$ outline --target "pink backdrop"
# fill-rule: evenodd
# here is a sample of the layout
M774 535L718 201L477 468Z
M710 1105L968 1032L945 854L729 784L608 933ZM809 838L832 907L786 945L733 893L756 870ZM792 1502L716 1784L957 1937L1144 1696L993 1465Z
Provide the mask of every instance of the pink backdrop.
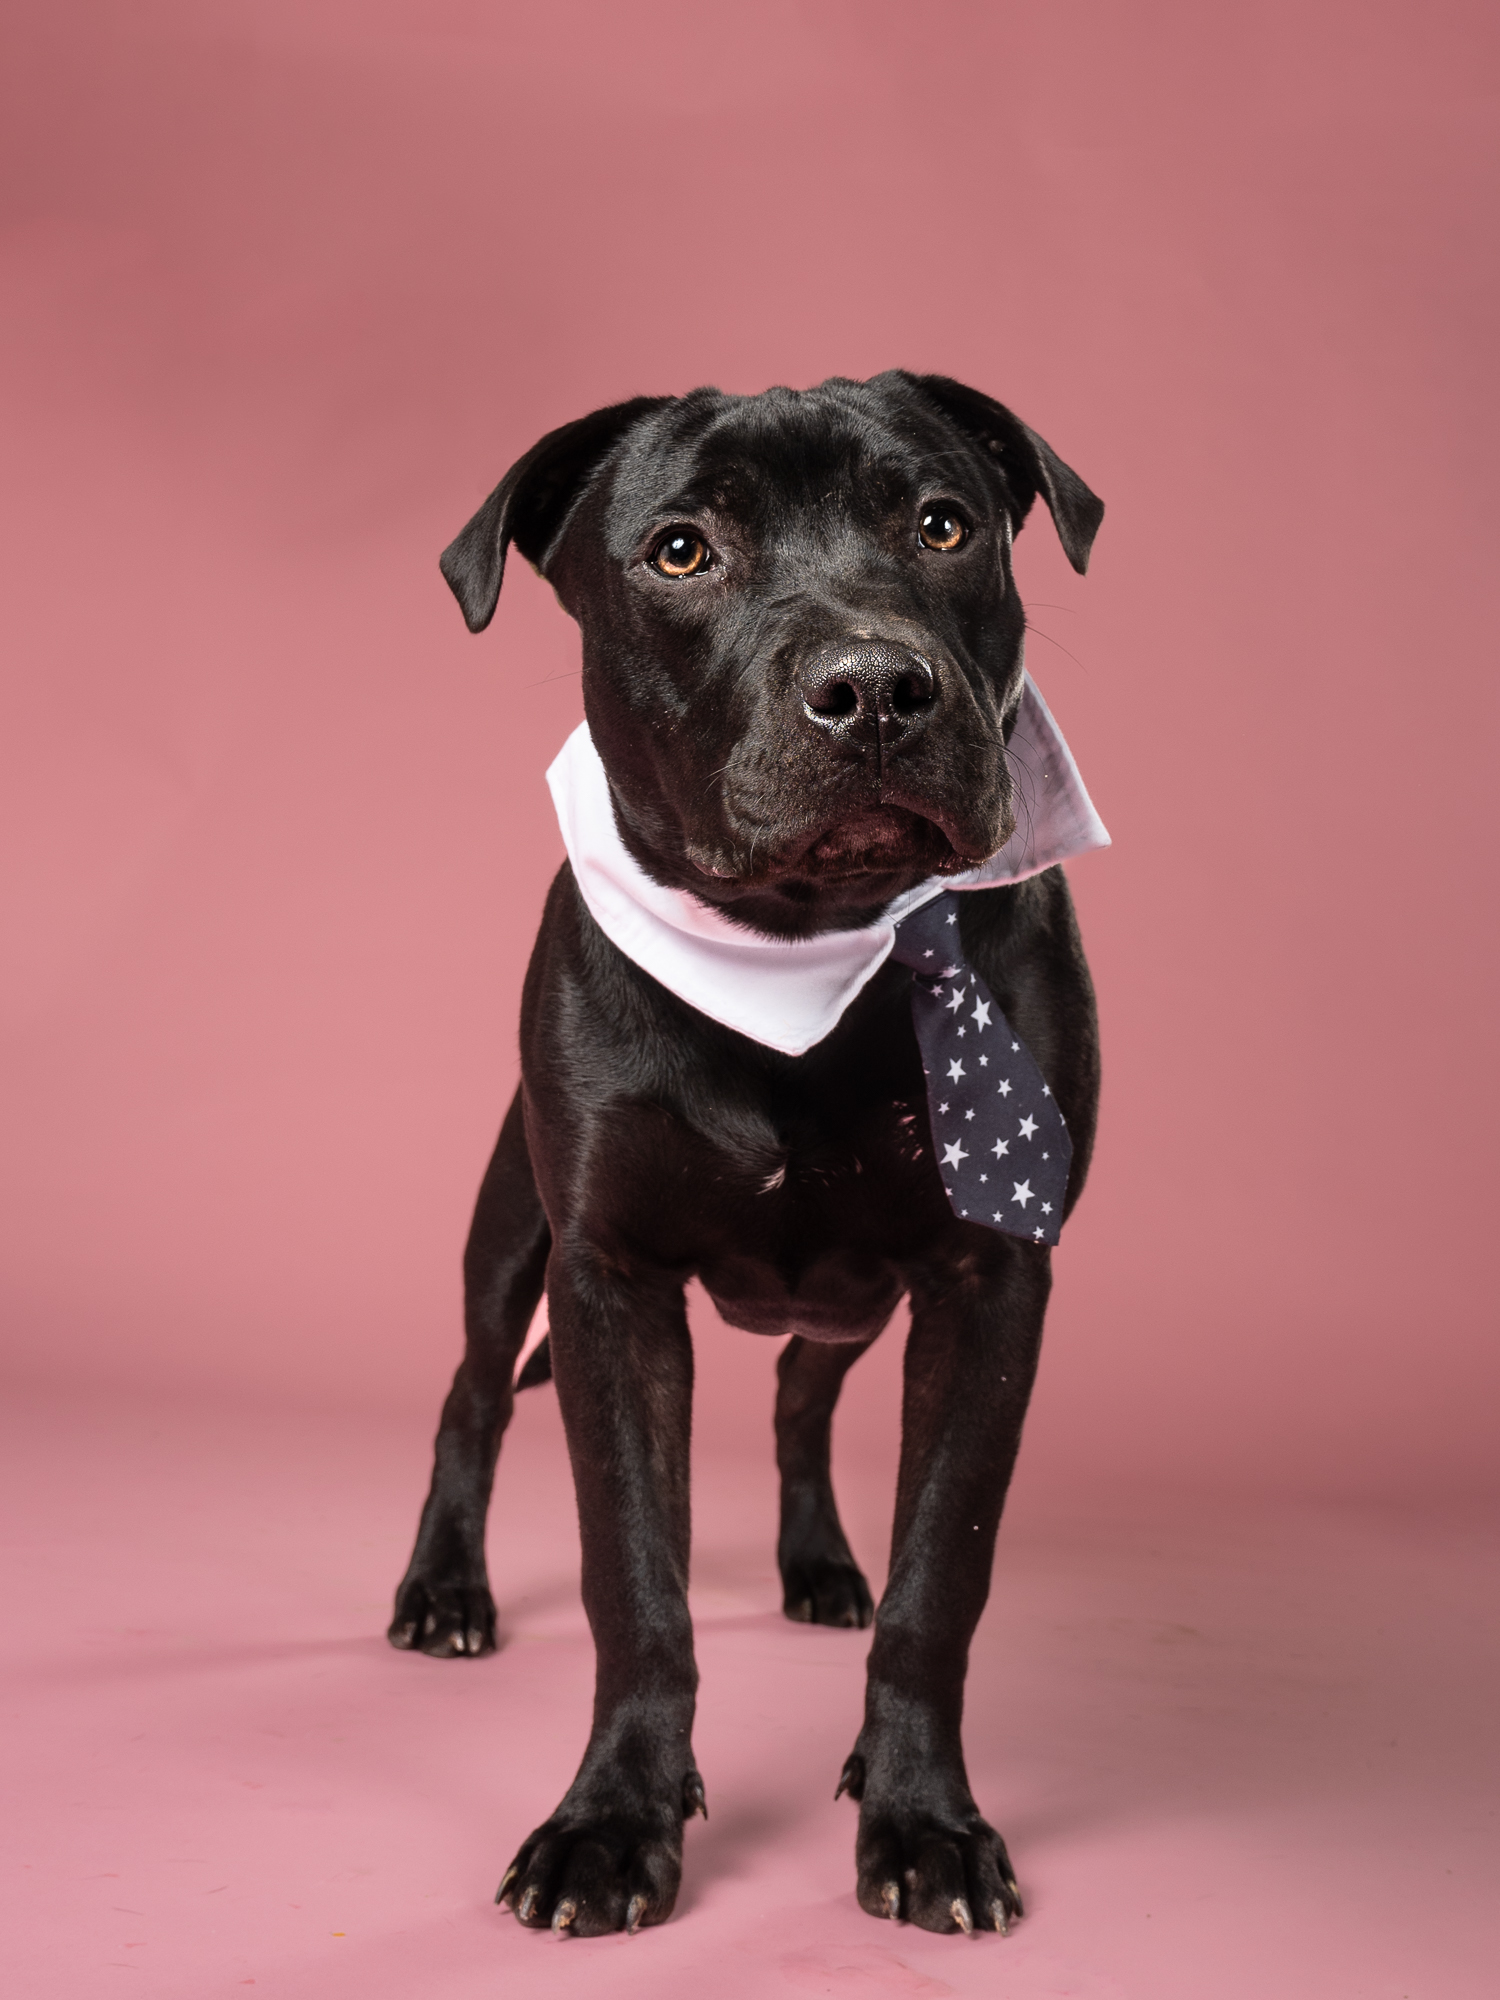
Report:
M767 1L668 7L549 0L50 0L0 24L4 718L0 726L0 1429L3 1986L29 1997L332 2000L912 1994L1091 2000L1491 1999L1496 1960L1494 1413L1500 1396L1485 1165L1494 1115L1493 642L1495 11L1475 0ZM514 1075L518 985L558 845L541 773L579 713L575 630L520 564L485 640L467 637L435 556L510 460L547 427L627 393L864 375L895 364L953 372L1010 400L1107 498L1109 514L1086 582L1036 522L1018 551L1038 673L1117 841L1071 871L1101 992L1108 1078L1095 1181L1065 1240L1039 1394L971 1667L965 1741L977 1797L1011 1839L1030 1913L1014 1938L963 1941L871 1923L853 1900L852 1809L829 1798L859 1714L866 1635L789 1624L774 1577L769 1344L702 1325L692 1598L704 1681L695 1743L715 1816L690 1828L680 1920L635 1939L556 1945L492 1906L500 1868L568 1783L586 1729L592 1666L556 1398L526 1397L500 1469L491 1556L505 1647L477 1664L397 1655L382 1640L459 1337L458 1259L471 1199ZM898 1344L856 1370L839 1419L834 1468L853 1545L878 1588L889 1531Z
M1108 1085L1094 1187L1068 1234L1028 1460L1033 1474L1367 1492L1490 1482L1497 1362L1485 1165L1493 1043L1492 756L1494 261L1477 255L1493 97L1491 10L1476 4L1002 5L776 0L707 10L469 0L145 0L131 8L69 0L13 23L3 74L7 720L3 736L4 1334L17 1376L432 1409L457 1352L457 1262L469 1203L514 1075L517 991L546 882L560 855L541 772L579 712L574 631L535 578L517 569L487 639L468 639L434 558L507 463L547 427L623 394L940 368L1007 398L1105 495L1110 511L1089 579L1074 579L1040 521L1020 544L1035 673L1072 739L1117 845L1072 871L1102 998ZM745 1428L730 1392L766 1361L736 1334L706 1343L707 1422Z

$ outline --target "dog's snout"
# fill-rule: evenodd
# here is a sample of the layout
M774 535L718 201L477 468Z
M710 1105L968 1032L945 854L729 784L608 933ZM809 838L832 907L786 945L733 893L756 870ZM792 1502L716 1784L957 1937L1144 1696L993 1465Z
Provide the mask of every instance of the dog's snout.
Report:
M849 641L823 649L799 669L795 680L808 718L832 735L882 737L902 734L932 707L938 694L935 674L927 661L911 650L889 641Z

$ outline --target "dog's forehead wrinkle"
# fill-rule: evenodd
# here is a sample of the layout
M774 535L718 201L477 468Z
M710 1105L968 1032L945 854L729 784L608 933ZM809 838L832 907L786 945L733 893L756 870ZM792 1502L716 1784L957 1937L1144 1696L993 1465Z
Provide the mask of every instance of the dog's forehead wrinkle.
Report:
M814 391L787 402L764 398L747 398L725 409L695 436L694 449L699 467L735 462L755 466L783 481L809 482L815 490L819 474L837 476L882 465L908 477L922 451L876 408L857 408L820 399Z

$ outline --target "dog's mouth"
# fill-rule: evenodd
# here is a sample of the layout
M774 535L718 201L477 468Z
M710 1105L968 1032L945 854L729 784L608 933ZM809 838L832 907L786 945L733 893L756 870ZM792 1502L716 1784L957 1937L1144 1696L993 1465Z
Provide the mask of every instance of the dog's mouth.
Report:
M945 832L934 820L904 807L883 804L845 818L815 834L793 865L797 872L827 883L865 876L884 876L918 867L928 873L953 872L974 864L959 854Z
M764 860L758 868L724 867L720 861L694 855L691 860L699 875L718 881L731 897L768 890L802 901L821 890L868 886L872 893L895 894L892 884L966 872L989 858L996 848L974 838L978 830L955 828L915 807L881 803L827 821Z
M912 790L903 798L828 801L777 836L763 826L746 847L689 849L686 857L702 882L696 892L753 926L778 934L805 935L816 929L856 926L889 901L923 880L963 875L991 857L1013 830L1013 820L1005 799L975 800L967 811L951 811Z
M999 826L948 824L915 807L882 802L824 820L810 833L804 832L754 870L725 868L718 857L691 857L702 883L697 892L751 926L779 936L806 936L821 928L846 928L870 921L889 900L926 879L962 875L996 852L994 837L1009 834L1009 815L1001 809Z

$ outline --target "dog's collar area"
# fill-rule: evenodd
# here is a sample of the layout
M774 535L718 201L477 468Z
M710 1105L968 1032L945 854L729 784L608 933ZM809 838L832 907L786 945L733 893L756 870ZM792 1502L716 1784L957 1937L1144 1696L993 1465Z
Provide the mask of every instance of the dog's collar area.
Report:
M930 878L890 903L878 923L793 941L750 933L692 894L655 883L628 852L619 834L608 779L586 723L576 729L546 773L564 842L583 902L606 935L626 956L693 1008L741 1034L790 1055L802 1055L825 1037L891 953L897 922L944 892L1008 885L1110 842L1060 730L1028 673L1007 752L1020 806L1019 826L1006 846L987 862L964 874Z

